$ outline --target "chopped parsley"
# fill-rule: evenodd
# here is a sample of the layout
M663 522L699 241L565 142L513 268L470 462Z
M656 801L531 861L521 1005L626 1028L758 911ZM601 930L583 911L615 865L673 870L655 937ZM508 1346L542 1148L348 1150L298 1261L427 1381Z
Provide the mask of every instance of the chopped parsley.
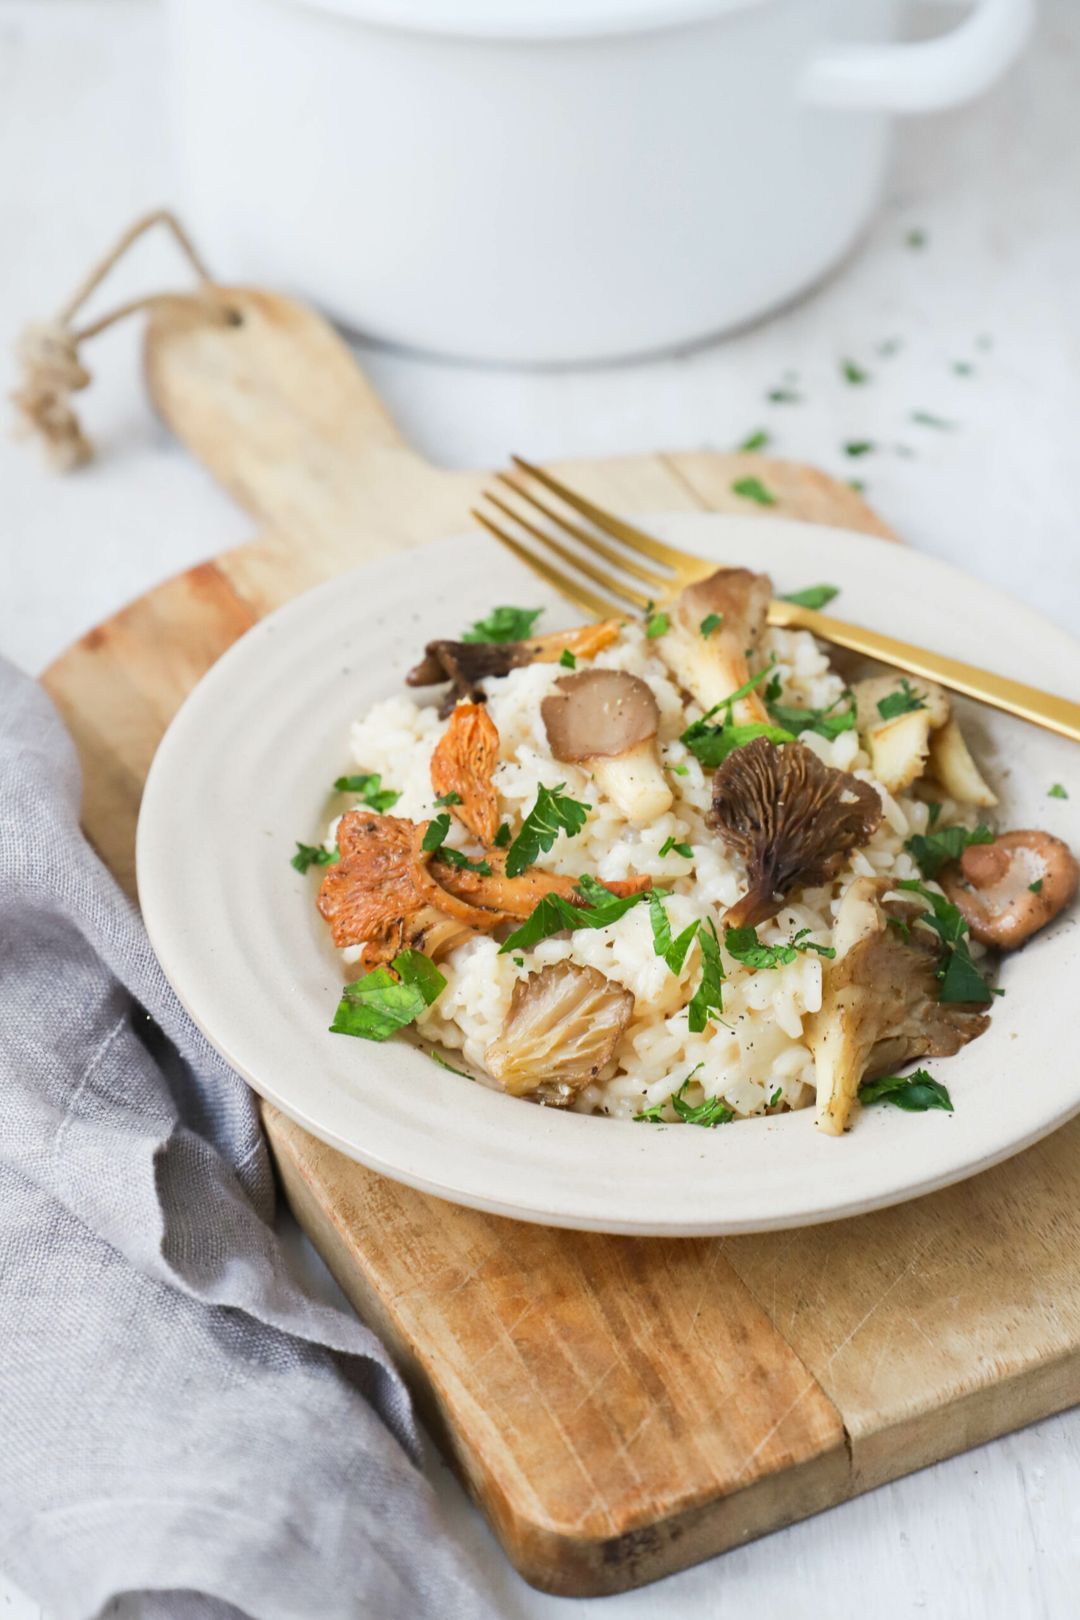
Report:
M543 609L532 610L503 605L494 608L487 618L475 622L470 629L462 633L461 640L465 642L509 642L527 639L535 623L542 613Z
M335 863L340 857L339 852L336 848L331 851L322 846L313 846L297 841L295 854L291 858L290 863L295 870L303 874L307 872L312 865L321 866Z
M733 706L759 685L771 672L771 664L721 702L715 705L682 733L680 738L705 768L716 768L733 750L763 735L775 743L795 741L794 734L778 725L753 722L737 725L733 723ZM712 716L723 709L724 717L720 724L711 724Z
M566 929L599 929L612 925L637 904L647 901L650 891L642 890L628 896L615 896L593 877L584 874L578 881L577 888L584 903L576 905L553 892L543 897L527 919L500 947L500 955L529 949L545 938Z
M994 840L994 834L984 825L980 824L973 831L961 826L950 827L924 834L916 834L907 840L904 847L913 857L925 877L934 879L945 864L958 859L969 846L991 844Z
M855 492L860 494L865 493L867 487L866 483L862 480L855 478L847 481L848 487Z
M928 243L928 235L926 231L920 228L913 228L908 231L905 238L906 245L910 249L918 251L924 249Z
M1069 798L1068 792L1061 783L1055 783L1049 788L1047 796L1055 799L1066 800Z
M810 929L802 928L784 944L770 945L760 942L755 927L725 928L724 946L730 957L753 970L776 969L794 962L800 953L813 952L828 959L834 959L836 954L833 948L816 944L808 939Z
M782 1096L782 1086L777 1086L771 1095L768 1102L768 1107L775 1107Z
M569 648L564 648L560 654L559 661L560 666L572 670L576 668L577 662L576 656Z
M691 1105L685 1099L685 1093L694 1077L703 1066L703 1062L699 1062L685 1078L671 1097L634 1116L635 1122L666 1123L663 1112L669 1102L682 1123L711 1128L728 1123L734 1118L734 1114L721 1098L709 1098L699 1105Z
M948 431L955 428L956 423L952 421L925 410L915 410L910 413L911 421L917 424L938 430Z
M673 938L662 895L656 889L648 892L649 907L655 954L664 960L670 971L677 977L681 972L690 948L699 930L699 921L692 921L678 936Z
M440 849L450 829L451 818L448 812L443 812L431 820L422 840L422 849L426 852L435 852Z
M448 812L442 812L431 821L422 841L422 849L426 852L433 853L435 859L459 869L471 871L484 876L491 876L491 865L485 860L473 862L461 852L449 846L445 845L444 841L450 828L451 819Z
M419 1017L440 995L447 981L427 956L413 950L406 950L397 955L390 966L380 965L345 988L330 1028L333 1032L381 1042Z
M877 702L877 710L882 719L890 720L907 713L927 708L925 700L912 687L906 677L901 677L900 689L888 694Z
M444 1058L435 1049L428 1049L426 1055L440 1067L460 1077L472 1080L475 1078L466 1072L455 1067Z
M906 1111L921 1112L937 1109L953 1112L953 1104L945 1086L933 1079L925 1069L920 1068L906 1076L888 1076L866 1083L860 1088L859 1096L864 1105L887 1102Z
M881 357L889 358L894 356L903 349L903 339L894 337L882 341L877 347L876 353Z
M676 841L674 835L670 835L661 846L658 853L661 858L673 851L686 859L693 859L693 849L689 843Z
M854 699L850 691L843 693L838 701L827 708L815 708L805 709L783 705L770 700L767 690L766 699L771 717L776 724L796 734L805 731L811 731L831 740L845 732L856 728L856 707ZM848 702L847 708L838 710L837 705L846 698Z
M777 504L777 497L764 484L758 477L749 476L733 481L730 488L734 494L763 506L773 506Z
M435 798L434 802L437 807L445 807L462 804L462 800L461 796L456 790L452 790Z
M381 814L387 812L401 796L399 792L382 788L380 774L374 773L340 776L333 784L335 791L356 794L360 796L365 806Z
M519 832L507 850L505 870L508 877L518 876L535 863L540 853L550 851L561 831L571 837L581 832L591 805L573 799L563 792L564 783L551 789L541 785L538 789L536 801L526 817Z
M688 1026L690 1033L702 1033L713 1012L723 1013L722 987L725 976L721 959L719 941L715 926L710 918L698 927L697 935L702 961L702 971L700 985L688 1005Z
M524 957L520 955L514 955L512 959L514 964L519 968L523 968L525 964Z
M967 377L974 374L975 369L971 362L964 360L957 360L952 363L952 370L955 375Z
M918 894L932 909L922 914L920 920L937 933L945 948L943 960L938 970L939 988L938 998L941 1003L972 1003L983 1004L991 1000L992 992L971 958L968 942L968 926L960 910L945 899L929 890L917 880L905 879L896 884L897 889Z
M1029 891L1030 892L1037 895L1041 893L1043 886L1043 879L1039 878L1028 885Z
M795 404L802 403L803 397L794 389L786 386L782 386L770 390L766 396L769 402L775 404Z
M656 639L666 633L670 626L670 618L666 612L650 612L646 622L646 635L649 640Z
M866 440L853 440L845 443L843 448L846 455L852 458L858 458L874 452L876 448L874 441Z
M667 766L672 773L681 777L688 775L689 767L684 763L678 763Z
M928 801L928 829L933 830L939 818L942 808L941 803L936 801Z
M508 846L511 840L512 834L512 828L508 822L502 822L499 827L494 839L495 846L499 848L504 848Z
M770 441L770 434L764 429L758 429L749 435L736 447L739 452L756 452L765 449Z
M841 374L846 382L853 385L863 385L871 381L871 374L850 359L843 359L840 364Z
M708 638L715 630L719 629L723 621L723 615L716 613L709 613L701 622L699 627L700 633L703 638Z
M821 583L796 592L785 594L781 599L798 606L817 611L828 605L839 593L839 587Z

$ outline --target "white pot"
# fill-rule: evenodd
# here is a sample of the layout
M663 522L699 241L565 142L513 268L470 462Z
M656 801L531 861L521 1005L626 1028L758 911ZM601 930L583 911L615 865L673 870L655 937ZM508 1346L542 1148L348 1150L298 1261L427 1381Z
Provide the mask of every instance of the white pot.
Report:
M170 0L175 102L186 216L218 272L295 289L349 327L377 338L455 357L533 363L593 361L678 346L748 321L806 289L848 250L872 215L883 183L892 115L951 106L986 89L1019 53L1031 25L1034 0L981 0L951 34L919 44L891 43L900 8L894 0Z

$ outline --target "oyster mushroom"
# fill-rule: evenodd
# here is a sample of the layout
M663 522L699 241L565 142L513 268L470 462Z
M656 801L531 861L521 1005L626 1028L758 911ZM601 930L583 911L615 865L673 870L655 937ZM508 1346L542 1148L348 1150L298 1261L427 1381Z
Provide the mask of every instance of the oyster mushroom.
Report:
M853 881L841 901L834 930L835 961L826 964L822 1005L804 1027L804 1036L816 1061L817 1125L825 1134L839 1135L847 1127L862 1080L888 1073L913 1058L950 1056L986 1030L990 1017L972 1007L939 1002L937 976L942 944L928 929L910 926L920 908L899 901L883 902L890 880L860 877ZM892 927L889 919L908 927Z
M452 713L446 730L434 749L430 765L431 783L438 796L457 794L457 801L451 805L452 813L485 845L493 844L499 825L498 799L491 782L499 748L499 734L485 707L475 703L459 703Z
M960 909L974 938L1003 950L1016 949L1053 918L1075 897L1080 879L1080 867L1068 846L1061 840L1042 830L1017 830L998 836L992 843L967 847L959 861L942 870L939 881L949 900Z
M624 671L595 668L562 678L541 704L541 713L552 755L561 762L586 765L597 784L627 820L646 824L668 810L674 799L660 766L655 745L659 716L656 699L646 682Z
M969 750L958 722L952 718L931 736L928 767L928 774L939 783L949 797L959 803L985 808L992 808L998 804L998 798L984 780Z
M564 652L570 652L575 658L586 659L594 657L617 639L623 621L611 619L520 641L506 642L468 642L437 640L427 644L424 657L405 677L410 686L427 686L450 682L450 688L440 704L439 713L444 719L460 699L481 704L485 699L478 682L488 677L503 677L513 669L536 662L558 662Z
M923 774L932 746L932 733L945 726L949 719L949 703L944 689L933 681L883 674L854 683L852 690L855 698L858 730L871 759L873 773L890 792L899 792ZM918 701L920 707L903 709L896 715L888 714L888 699L906 697ZM886 714L882 716L879 705L886 702Z
M515 1096L533 1095L547 1102L565 1106L588 1083L600 1076L611 1060L634 1009L634 994L595 969L562 961L516 982L502 1032L485 1053L485 1064L504 1090Z
M764 629L773 587L768 576L741 568L721 568L705 579L685 588L669 607L670 628L653 644L678 681L708 712L749 681L748 656L755 650ZM736 723L765 723L769 718L760 696L754 690L733 705ZM701 627L711 624L707 635Z
M882 801L873 786L823 764L812 751L797 742L779 747L761 736L732 752L715 773L710 821L727 846L741 855L746 865L749 890L726 914L727 926L754 926L777 913L792 890L824 883L836 873L847 854L870 839L882 819Z

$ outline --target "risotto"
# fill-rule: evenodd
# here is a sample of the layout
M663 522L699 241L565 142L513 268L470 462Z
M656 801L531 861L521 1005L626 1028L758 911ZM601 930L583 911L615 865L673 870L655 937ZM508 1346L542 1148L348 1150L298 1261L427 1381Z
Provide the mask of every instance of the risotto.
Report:
M333 1028L379 1040L409 1024L438 1060L517 1097L626 1120L715 1125L818 1104L818 1124L835 1135L850 1124L861 1084L876 1075L879 1095L920 1107L910 1079L891 1072L913 1058L947 1055L984 1030L991 996L971 904L995 836L981 819L996 801L966 749L941 688L886 675L848 686L810 633L766 628L771 582L742 570L721 570L648 619L530 637L536 614L500 608L465 641L432 644L415 682L452 681L444 703L403 694L381 701L352 725L342 805L309 863L327 866L318 902L352 979ZM914 1086L926 1106L949 1106L947 1092L920 1069ZM1033 898L1047 851L1023 849L1022 874Z

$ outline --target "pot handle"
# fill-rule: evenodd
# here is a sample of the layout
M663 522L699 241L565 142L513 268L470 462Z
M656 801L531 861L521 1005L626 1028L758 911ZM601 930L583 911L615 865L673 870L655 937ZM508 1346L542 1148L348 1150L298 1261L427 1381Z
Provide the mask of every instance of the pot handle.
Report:
M1035 0L977 0L972 16L943 37L913 43L833 45L822 52L807 66L801 88L804 99L821 106L906 113L928 112L955 106L982 94L1008 69L1027 41L1035 18Z

